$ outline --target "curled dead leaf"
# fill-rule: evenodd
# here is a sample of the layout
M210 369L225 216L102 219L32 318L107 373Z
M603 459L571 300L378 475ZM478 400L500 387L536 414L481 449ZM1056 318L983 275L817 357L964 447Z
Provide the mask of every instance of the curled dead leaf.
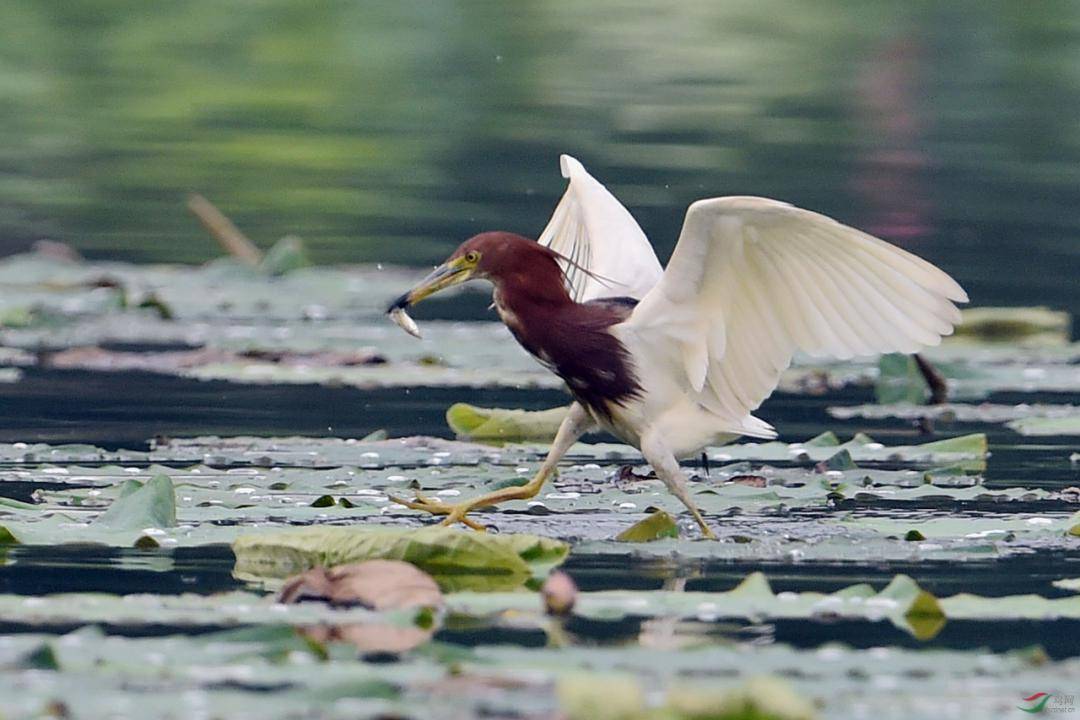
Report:
M740 484L749 486L762 488L767 486L767 480L765 477L756 475L737 475L730 478L730 482L736 484Z
M423 607L437 608L443 605L442 593L432 577L409 563L391 560L373 560L357 563L351 563L330 568L316 567L287 580L279 594L279 602L294 603L309 600L321 600L334 605L357 605L379 611Z
M329 568L317 567L288 579L277 597L281 603L296 603L306 601L323 601L333 605L366 607L378 611L386 611L416 609L417 613L411 625L377 622L336 626L327 625L303 628L304 635L320 643L335 641L351 643L362 653L402 653L427 642L438 628L431 611L443 607L443 596L433 578L409 563L390 560L372 560Z

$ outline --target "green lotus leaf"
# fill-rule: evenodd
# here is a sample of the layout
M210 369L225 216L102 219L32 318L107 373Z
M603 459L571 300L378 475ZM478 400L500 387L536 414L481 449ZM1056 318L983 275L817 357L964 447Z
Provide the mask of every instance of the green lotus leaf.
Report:
M92 522L99 527L111 530L139 530L145 528L169 528L177 525L175 491L171 479L163 474L154 476L144 484L131 479L123 485L119 497L100 515Z
M233 574L246 580L276 580L297 574L317 565L329 566L374 559L393 559L411 563L435 577L442 588L470 587L513 588L544 575L566 557L570 546L557 540L526 535L498 535L440 527L424 528L418 530L380 526L362 527L316 527L240 535L231 545L237 560Z
M1014 420L1007 423L1008 427L1023 435L1034 436L1080 435L1080 414L1072 416L1064 417L1030 417Z
M615 539L620 542L649 542L663 538L676 538L679 534L678 526L674 519L668 513L661 510L648 514L645 518L618 534Z
M541 411L529 411L517 409L480 408L466 403L456 403L448 408L446 414L447 423L458 437L464 439L488 441L514 441L550 439L554 437L567 412L567 408L559 407Z

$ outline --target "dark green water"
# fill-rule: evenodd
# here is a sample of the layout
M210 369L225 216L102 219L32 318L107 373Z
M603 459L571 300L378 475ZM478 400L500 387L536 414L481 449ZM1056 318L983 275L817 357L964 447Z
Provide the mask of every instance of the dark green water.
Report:
M505 228L536 235L562 189L557 154L574 153L630 207L665 258L688 203L705 195L764 194L818 209L889 238L941 264L965 284L978 304L1047 304L1079 311L1074 275L1080 262L1080 134L1080 5L1073 3L946 3L738 1L680 3L672 7L631 0L572 3L284 1L9 0L0 11L0 251L15 251L44 236L70 242L92 257L200 262L218 251L183 209L184 194L197 190L212 198L264 246L288 232L304 237L318 262L384 261L434 263L460 240L482 229Z

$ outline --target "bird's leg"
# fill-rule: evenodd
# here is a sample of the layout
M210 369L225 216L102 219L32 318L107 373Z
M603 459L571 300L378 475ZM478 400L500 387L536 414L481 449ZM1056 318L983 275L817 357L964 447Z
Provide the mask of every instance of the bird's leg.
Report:
M410 508L434 514L447 516L441 524L450 525L460 522L474 529L483 530L483 526L466 517L467 513L477 508L494 505L505 501L531 498L538 494L544 483L554 471L559 461L569 448L586 432L592 427L592 420L583 406L575 402L562 422L549 452L537 473L529 482L522 486L507 487L455 504L448 504L438 500L432 500L419 495L412 501L390 496L392 501Z
M717 539L691 498L686 483L686 476L674 455L660 434L656 431L651 431L642 436L640 448L645 458L669 490L673 494L687 507L700 527L703 536L709 539Z

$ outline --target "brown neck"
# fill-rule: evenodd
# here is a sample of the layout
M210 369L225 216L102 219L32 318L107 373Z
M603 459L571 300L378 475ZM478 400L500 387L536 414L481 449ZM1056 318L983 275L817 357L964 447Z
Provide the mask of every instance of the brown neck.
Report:
M561 270L555 258L547 253L533 254L528 263L522 263L508 269L492 280L497 292L497 300L500 304L517 312L519 308L540 306L552 309L575 304L565 287Z

